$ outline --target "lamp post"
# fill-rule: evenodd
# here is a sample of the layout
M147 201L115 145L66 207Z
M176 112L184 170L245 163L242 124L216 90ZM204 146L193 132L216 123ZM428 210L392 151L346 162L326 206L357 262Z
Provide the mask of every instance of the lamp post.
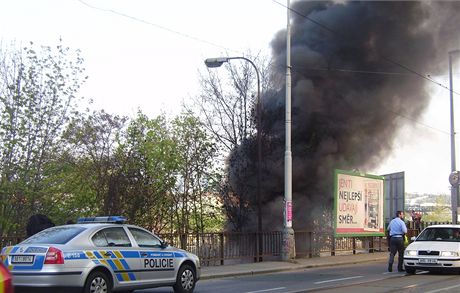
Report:
M205 60L205 63L208 68L220 67L222 64L234 59L241 59L246 61L250 63L254 68L256 72L257 78L257 105L256 109L257 121L257 178L256 194L257 198L257 230L259 238L260 239L262 228L261 202L261 164L262 160L261 139L261 112L260 89L260 76L259 71L256 65L250 59L243 57L220 57L218 58L209 58ZM260 253L261 243L259 243L259 251Z
M450 91L450 112L451 148L451 176L455 177L456 171L455 143L454 118L454 111L453 90L452 67L452 55L455 54L460 53L460 50L456 49L458 50L453 50L448 52L449 60L449 69ZM457 182L451 180L451 196L452 218L452 224L457 224L458 210L457 212L458 204L458 188L459 186Z
M291 50L290 33L291 35L290 24L290 1L287 0L287 19L286 42L286 77L285 122L285 155L284 160L285 164L284 177L284 207L283 212L284 216L283 223L283 237L282 260L287 261L296 257L295 248L295 236L292 224L292 162L291 139L291 62L290 58Z

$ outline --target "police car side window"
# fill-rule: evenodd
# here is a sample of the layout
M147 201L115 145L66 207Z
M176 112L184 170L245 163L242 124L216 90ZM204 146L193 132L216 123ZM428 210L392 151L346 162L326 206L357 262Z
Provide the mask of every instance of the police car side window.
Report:
M108 243L106 238L103 232L104 231L98 231L92 238L92 240L95 246L101 247L105 247L108 246Z
M129 228L130 231L137 243L138 243L139 247L161 247L161 243L160 239L159 239L153 235L143 230L134 228Z
M116 227L114 228L107 228L100 231L95 234L92 238L94 244L99 247L131 247L131 243L126 233L122 227Z

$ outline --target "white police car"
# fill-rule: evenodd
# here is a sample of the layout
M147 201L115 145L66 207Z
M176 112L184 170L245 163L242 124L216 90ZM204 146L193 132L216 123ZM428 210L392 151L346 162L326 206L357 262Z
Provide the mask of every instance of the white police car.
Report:
M124 224L126 218L117 216L106 217L80 218L77 224L58 226L46 229L30 237L17 245L3 248L1 254L2 260L12 273L14 286L20 289L34 287L49 288L49 292L54 292L61 287L68 289L75 288L85 293L109 293L113 291L131 291L135 289L169 286L173 286L175 292L193 292L196 283L200 277L200 263L197 256L180 249L170 246L148 231L137 226Z
M412 274L416 272L416 270L437 271L460 271L460 225L435 225L425 228L411 244L409 244L404 253L404 265L407 273Z

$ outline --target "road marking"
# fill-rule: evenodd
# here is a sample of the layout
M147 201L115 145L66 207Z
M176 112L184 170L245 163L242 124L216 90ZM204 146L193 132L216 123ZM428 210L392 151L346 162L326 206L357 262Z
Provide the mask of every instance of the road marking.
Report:
M327 280L318 282L313 283L315 284L320 284L334 282L340 281L354 279L361 278L364 276L355 276L351 277L343 278Z
M265 292L274 291L286 289L286 287L277 287L279 288L265 289L266 290L250 291L244 293L254 293Z
M455 285L453 286L447 287L435 290L430 291L426 291L426 293L433 293L438 292L445 291L460 287L460 285Z

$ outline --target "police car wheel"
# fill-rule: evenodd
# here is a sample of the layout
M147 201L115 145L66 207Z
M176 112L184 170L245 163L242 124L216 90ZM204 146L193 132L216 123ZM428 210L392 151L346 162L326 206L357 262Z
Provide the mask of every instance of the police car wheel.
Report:
M175 285L173 287L175 292L178 293L189 293L193 292L195 286L196 280L196 274L194 269L189 265L185 265L181 266L178 272Z
M90 274L87 279L85 285L83 292L84 293L109 293L112 291L111 288L111 283L108 277L103 272L95 271Z

